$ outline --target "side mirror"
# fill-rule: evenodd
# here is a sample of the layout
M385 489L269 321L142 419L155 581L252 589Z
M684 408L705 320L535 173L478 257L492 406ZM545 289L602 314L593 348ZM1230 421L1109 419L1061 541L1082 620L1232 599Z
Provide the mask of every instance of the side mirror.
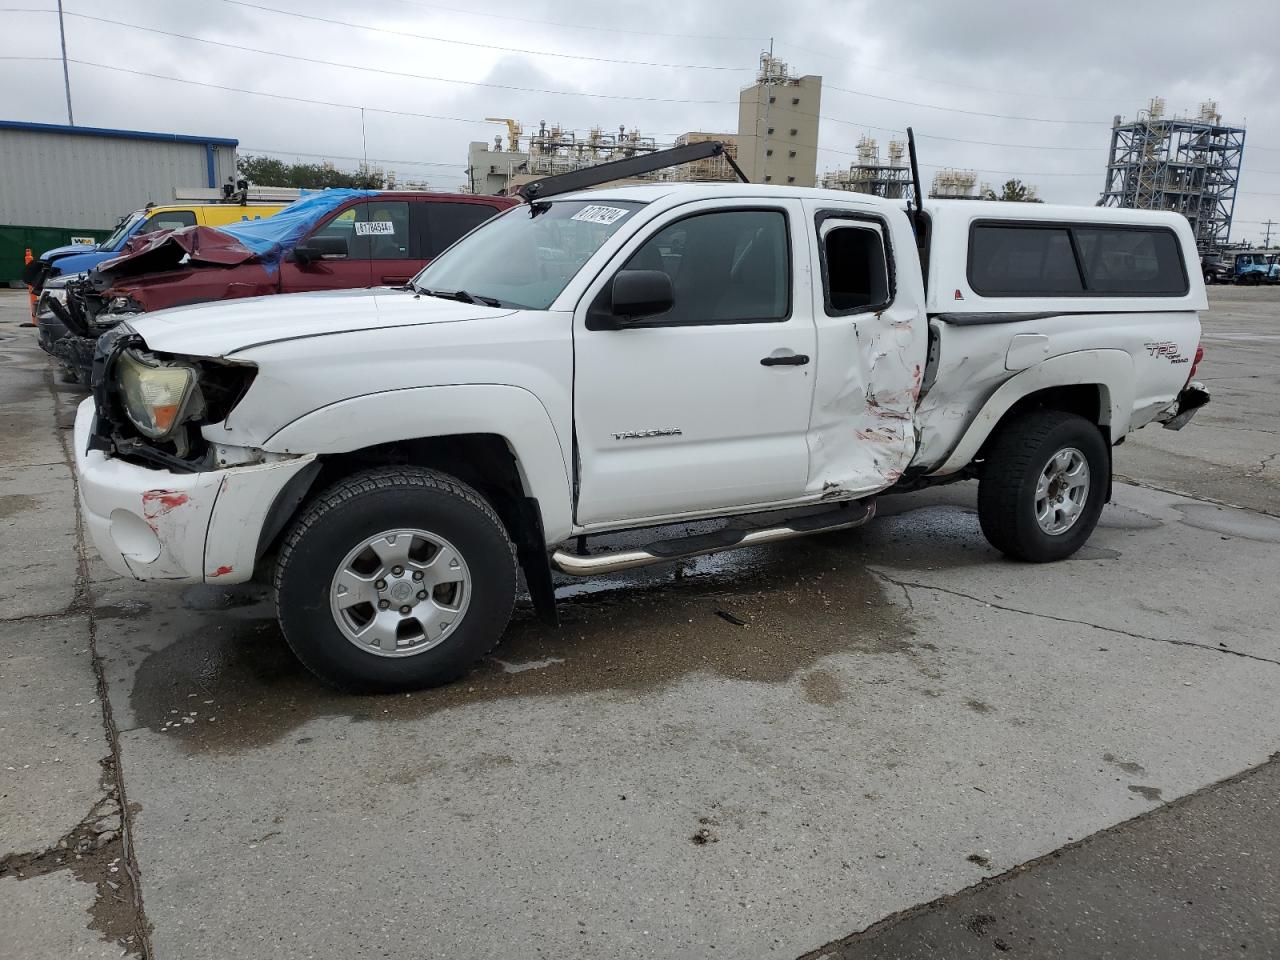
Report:
M305 267L319 260L327 258L346 258L349 254L346 238L338 236L317 236L301 242L294 247L293 254L294 260L301 266Z
M622 270L614 277L611 290L611 313L620 322L629 322L667 312L674 306L674 294L671 279L665 272L656 270Z

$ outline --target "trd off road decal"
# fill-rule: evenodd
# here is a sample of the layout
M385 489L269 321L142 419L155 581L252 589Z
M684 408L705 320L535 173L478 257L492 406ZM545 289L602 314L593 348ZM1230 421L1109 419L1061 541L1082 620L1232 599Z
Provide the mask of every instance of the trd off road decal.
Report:
M1144 347L1152 357L1164 357L1173 365L1189 363L1189 358L1181 352L1177 343L1172 341L1144 342Z

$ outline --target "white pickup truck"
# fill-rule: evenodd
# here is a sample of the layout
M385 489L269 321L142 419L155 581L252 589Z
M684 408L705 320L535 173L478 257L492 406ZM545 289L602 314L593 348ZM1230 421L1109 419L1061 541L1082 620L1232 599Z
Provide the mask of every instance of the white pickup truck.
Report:
M1179 427L1209 398L1192 379L1200 354L1198 312L1208 305L1187 220L1164 213L990 202L932 201L913 214L903 203L843 192L733 184L660 184L599 189L516 206L463 238L402 289L301 294L161 311L120 326L98 344L94 398L81 405L74 438L83 511L97 547L111 568L140 579L228 583L273 576L283 632L300 659L325 681L355 690L411 688L453 680L498 643L514 607L521 569L535 610L554 621L553 568L579 576L859 525L873 516L875 495L976 476L981 527L993 546L1018 560L1047 561L1071 555L1089 536L1110 493L1111 447L1149 421ZM696 537L662 536L639 550L584 549L590 535L695 520L724 520Z

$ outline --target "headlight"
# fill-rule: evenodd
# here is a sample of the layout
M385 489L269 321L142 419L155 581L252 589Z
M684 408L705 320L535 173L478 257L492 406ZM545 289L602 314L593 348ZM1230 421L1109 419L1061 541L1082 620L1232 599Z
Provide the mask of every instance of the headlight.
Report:
M155 439L165 437L184 419L193 396L196 377L196 371L192 367L163 363L151 357L140 356L132 350L122 353L114 366L126 414L137 429L146 436Z

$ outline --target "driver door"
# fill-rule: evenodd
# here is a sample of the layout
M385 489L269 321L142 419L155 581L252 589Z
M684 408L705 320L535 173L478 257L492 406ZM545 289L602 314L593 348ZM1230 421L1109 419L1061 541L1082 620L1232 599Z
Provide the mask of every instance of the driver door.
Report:
M809 254L799 201L767 200L728 208L716 201L681 206L631 240L587 292L575 313L575 430L580 468L575 521L587 527L714 512L799 499L805 494L809 460L806 436L814 387L815 327L809 281ZM613 278L622 270L661 270L670 277L675 300L671 311L614 329L600 329L591 308L611 304Z
M338 210L327 220L312 231L302 242L320 236L338 238L344 242L345 253L329 254L320 259L305 265L298 263L290 254L280 263L280 286L283 293L337 289L365 288L371 286L370 234L359 229L356 224L367 224L369 220L368 204L361 202Z

